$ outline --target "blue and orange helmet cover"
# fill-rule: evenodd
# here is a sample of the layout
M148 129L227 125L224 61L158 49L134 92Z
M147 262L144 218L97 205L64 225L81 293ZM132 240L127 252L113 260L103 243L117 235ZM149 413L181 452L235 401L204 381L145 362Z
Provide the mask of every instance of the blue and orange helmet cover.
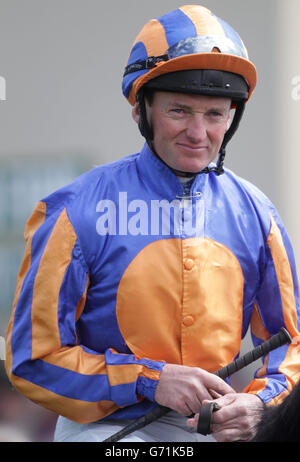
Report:
M201 47L191 52L187 46L186 53L182 52L177 56L172 56L166 61L158 62L153 68L140 70L123 75L122 92L131 105L135 105L137 93L142 86L150 80L160 75L181 70L194 69L211 69L231 72L243 76L249 87L249 99L256 85L257 75L255 66L249 59L247 50L242 40L236 31L223 20L214 15L211 11L201 5L185 5L156 19L147 22L135 39L126 65L145 61L149 57L165 55L171 49L176 48L177 44L183 43L182 50L187 41L196 40ZM214 46L207 48L215 41L217 48L217 53ZM221 42L221 48L217 45Z

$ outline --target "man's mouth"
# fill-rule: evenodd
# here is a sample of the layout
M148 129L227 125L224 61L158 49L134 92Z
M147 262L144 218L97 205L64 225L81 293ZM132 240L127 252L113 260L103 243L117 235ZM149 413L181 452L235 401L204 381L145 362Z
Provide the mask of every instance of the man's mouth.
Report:
M204 145L192 145L184 143L177 143L178 146L182 149L186 151L188 151L195 154L196 153L202 153L202 152L207 150L208 148L208 146Z

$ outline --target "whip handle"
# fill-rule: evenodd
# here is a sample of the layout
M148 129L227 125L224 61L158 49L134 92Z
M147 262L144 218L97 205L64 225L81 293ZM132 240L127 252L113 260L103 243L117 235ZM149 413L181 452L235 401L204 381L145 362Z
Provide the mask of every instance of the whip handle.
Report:
M266 355L271 351L287 343L291 343L292 340L289 334L285 328L281 328L279 332L271 337L271 338L247 353L239 358L233 361L229 364L215 372L215 375L219 376L220 378L224 379L243 368L252 363L261 357Z

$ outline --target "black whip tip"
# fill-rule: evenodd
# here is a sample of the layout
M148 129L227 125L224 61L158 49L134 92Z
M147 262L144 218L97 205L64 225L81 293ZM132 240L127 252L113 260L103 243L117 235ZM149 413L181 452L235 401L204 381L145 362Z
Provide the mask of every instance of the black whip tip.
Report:
M292 338L288 331L283 327L280 330L280 332L282 332L284 336L285 340L286 338L286 343L292 343Z

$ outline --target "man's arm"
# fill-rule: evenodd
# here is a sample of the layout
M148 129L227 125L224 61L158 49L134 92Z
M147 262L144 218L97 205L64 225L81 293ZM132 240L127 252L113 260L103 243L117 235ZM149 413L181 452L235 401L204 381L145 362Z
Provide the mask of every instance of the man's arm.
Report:
M45 203L40 202L27 222L25 236L27 244L23 261L19 274L12 315L10 320L6 338L7 359L5 364L8 376L13 385L23 394L33 401L55 412L78 422L83 423L99 420L115 411L120 407L137 404L143 396L153 401L155 389L164 363L136 358L133 354L121 354L111 349L101 352L93 351L80 343L77 337L76 324L84 309L90 281L89 270L85 263L75 231L69 219L65 209L48 212Z
M251 321L251 332L254 345L260 344L281 328L285 327L293 340L292 344L284 346L280 350L265 357L263 365L257 372L253 381L246 387L245 392L256 394L262 399L265 404L279 404L299 379L300 371L300 355L296 353L294 339L299 338L300 319L299 304L299 289L293 250L285 229L274 209L266 245L266 252L268 256L261 284L257 293Z
M264 404L279 404L291 390L299 378L300 370L300 355L292 342L289 346L285 345L277 351L265 356L263 366L258 370L253 381L245 388L244 393L229 394L216 400L221 410L214 412L212 420L212 428L213 436L219 441L247 441L253 438L256 426L260 419ZM269 235L266 244L266 252L268 259L266 263L261 285L258 291L251 322L252 337L255 346L259 345L282 327L285 327L293 339L299 338L299 293L295 265L292 248L280 219L271 217L271 223ZM188 425L196 427L198 416L189 420Z

